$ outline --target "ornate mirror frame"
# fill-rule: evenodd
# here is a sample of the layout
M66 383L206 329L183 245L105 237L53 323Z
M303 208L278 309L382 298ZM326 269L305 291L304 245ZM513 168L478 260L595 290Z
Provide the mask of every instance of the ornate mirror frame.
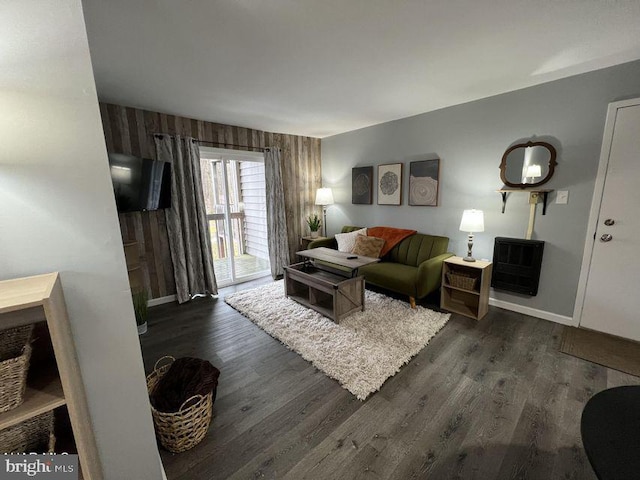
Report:
M556 149L550 144L546 142L530 142L514 145L506 150L502 158L500 166L500 177L502 182L507 186L513 188L523 188L521 189L538 187L548 182L552 177L554 173L555 167L557 165L556 158ZM549 150L550 154L549 165L548 164L549 170L547 175L538 182L534 183L516 183L510 182L506 179L507 159L508 155L513 151L520 148L534 147L532 146L540 146Z

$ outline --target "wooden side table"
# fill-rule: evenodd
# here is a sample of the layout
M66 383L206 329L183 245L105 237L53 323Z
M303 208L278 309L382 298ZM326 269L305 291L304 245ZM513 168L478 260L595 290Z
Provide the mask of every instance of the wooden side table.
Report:
M482 319L488 313L489 293L493 263L484 261L466 262L460 257L450 257L444 261L443 266L441 290L441 308L478 320Z
M309 243L316 240L322 240L327 238L329 237L320 236L313 238L310 236L302 236L300 242L302 249L303 250L307 250L308 248Z

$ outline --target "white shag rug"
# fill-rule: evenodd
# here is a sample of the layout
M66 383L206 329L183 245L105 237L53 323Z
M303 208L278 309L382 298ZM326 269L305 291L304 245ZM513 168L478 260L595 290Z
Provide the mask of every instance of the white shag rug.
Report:
M439 313L420 306L413 310L407 303L367 290L365 294L365 310L350 315L337 324L316 312L285 297L283 281L278 281L261 287L232 294L225 297L225 302L322 371L330 377L335 379L345 388L361 400L379 389L387 379L394 374L426 345L430 340L449 320L450 314Z

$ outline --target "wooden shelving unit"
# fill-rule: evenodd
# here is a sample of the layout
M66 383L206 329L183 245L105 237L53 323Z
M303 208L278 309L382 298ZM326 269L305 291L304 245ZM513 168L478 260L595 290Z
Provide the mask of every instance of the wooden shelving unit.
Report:
M66 408L72 427L72 439L62 439L62 444L76 444L81 470L80 478L95 480L103 479L97 448L91 425L85 393L77 358L74 341L71 332L62 288L58 273L41 275L11 280L0 281L0 330L33 323L44 326L38 330L43 337L34 342L34 350L28 376L27 389L23 403L16 408L0 414L0 429L6 428L43 413L53 410ZM37 346L50 345L51 354L43 348L43 352L38 351Z
M64 396L60 379L56 376L51 375L43 382L31 382L31 385L27 387L24 397L23 403L19 406L7 412L0 414L0 430L10 427L21 422L67 404Z
M444 261L443 266L441 290L441 308L478 320L482 319L487 314L492 268L492 263L483 261L467 262L460 257L450 257ZM449 279L451 274L474 280L474 286L469 288L452 285Z

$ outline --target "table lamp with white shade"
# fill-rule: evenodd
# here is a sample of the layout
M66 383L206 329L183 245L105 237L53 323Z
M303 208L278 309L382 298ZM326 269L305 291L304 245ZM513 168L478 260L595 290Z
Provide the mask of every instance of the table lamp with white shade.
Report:
M319 205L323 207L323 226L324 236L326 236L326 209L328 205L334 204L333 194L331 188L325 188L318 188L316 192L315 205Z
M472 255L473 237L473 233L484 231L484 218L483 211L472 209L470 210L464 210L459 230L469 233L468 238L468 255L462 260L470 262L476 262Z

